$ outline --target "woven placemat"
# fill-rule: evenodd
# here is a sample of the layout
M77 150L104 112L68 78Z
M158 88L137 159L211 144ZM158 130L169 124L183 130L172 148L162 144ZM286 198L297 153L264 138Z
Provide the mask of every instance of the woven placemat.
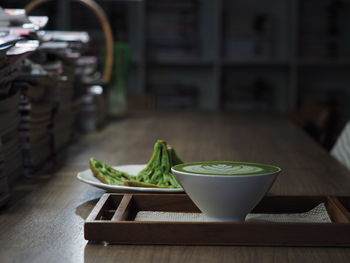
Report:
M324 203L322 203L314 208L306 212L302 213L280 214L258 214L252 213L248 214L246 218L246 222L284 222L317 223L330 223L331 221L328 213ZM145 211L139 211L135 217L135 221L159 221L182 222L212 222L213 220L209 219L202 213L194 213L172 212Z

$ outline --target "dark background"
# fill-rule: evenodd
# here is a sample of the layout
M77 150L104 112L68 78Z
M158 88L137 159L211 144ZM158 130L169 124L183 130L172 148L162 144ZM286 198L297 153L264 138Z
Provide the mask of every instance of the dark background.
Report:
M350 115L350 0L222 0L218 1L206 0L134 0L130 1L108 0L98 0L97 2L106 12L113 30L116 43L122 43L131 47L132 57L123 63L128 69L126 74L128 78L128 94L130 99L144 97L151 100L153 106L159 109L180 108L242 112L267 112L287 115L299 124L324 146L329 149ZM66 0L57 0L44 4L35 10L31 14L47 15L50 19L47 29L82 30L90 32L92 40L89 52L103 58L104 48L104 36L99 23L92 12L79 4ZM23 8L29 1L1 0L1 6L5 8Z

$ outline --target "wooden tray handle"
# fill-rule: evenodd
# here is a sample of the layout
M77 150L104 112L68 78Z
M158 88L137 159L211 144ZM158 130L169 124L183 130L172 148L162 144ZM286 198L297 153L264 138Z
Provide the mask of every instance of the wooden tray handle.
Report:
M106 15L102 8L93 0L71 0L81 4L92 10L98 19L102 27L104 34L105 38L106 52L106 56L104 70L102 79L103 83L109 83L111 78L112 72L114 55L114 51L113 47L114 43L112 30L110 24ZM34 0L25 6L26 13L28 14L34 9L38 6L44 3L51 1L52 0Z

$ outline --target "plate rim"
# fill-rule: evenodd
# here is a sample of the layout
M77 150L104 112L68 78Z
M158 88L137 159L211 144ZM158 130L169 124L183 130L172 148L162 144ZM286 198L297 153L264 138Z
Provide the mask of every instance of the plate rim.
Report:
M147 192L168 193L180 193L184 192L184 188L157 188L143 187L123 186L111 185L100 182L97 182L89 180L85 178L84 179L84 174L89 173L93 175L90 169L85 169L87 170L80 171L77 173L76 178L80 181L82 182L98 188L103 189L107 191L111 191L120 192L124 191L141 192ZM144 167L148 164L127 164L125 165L121 165L111 166L115 169L120 169L121 167L136 166Z

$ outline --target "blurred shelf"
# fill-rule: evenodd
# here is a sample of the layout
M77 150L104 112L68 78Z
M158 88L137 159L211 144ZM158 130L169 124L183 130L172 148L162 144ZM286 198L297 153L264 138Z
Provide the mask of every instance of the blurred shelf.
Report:
M214 62L215 61L210 60L196 59L159 59L155 60L148 60L147 63L148 65L153 66L173 66L177 67L182 66L201 66L199 67L206 66L213 66Z
M149 87L159 82L167 84L179 83L198 86L198 104L200 109L220 109L225 99L226 79L232 77L232 85L240 85L244 87L252 87L255 80L263 80L271 89L271 96L275 97L272 108L277 112L286 113L296 109L301 98L303 90L319 84L319 79L314 77L314 73L322 69L326 74L318 74L325 79L324 84L334 90L331 80L336 79L346 87L350 85L350 77L346 72L350 66L350 57L342 59L342 54L350 54L348 22L350 18L350 4L344 3L350 1L286 0L279 1L239 0L149 0L145 1L97 0L104 3L111 18L118 17L118 9L123 14L120 25L132 48L132 76L130 80L129 91L136 94L150 91ZM337 25L338 35L336 43L328 29L330 25ZM333 54L339 58L329 58L310 59L305 56L319 56ZM310 73L311 78L306 81L304 75ZM332 50L327 43L337 46ZM117 24L113 25L118 29ZM341 2L342 6L337 5Z
M223 60L222 63L223 66L235 67L240 66L266 66L271 67L284 66L288 66L289 64L290 63L286 60L278 60L270 59L258 60L254 59L256 60Z
M330 59L302 59L297 63L299 66L306 67L350 67L350 59L336 60L335 58L334 60Z

